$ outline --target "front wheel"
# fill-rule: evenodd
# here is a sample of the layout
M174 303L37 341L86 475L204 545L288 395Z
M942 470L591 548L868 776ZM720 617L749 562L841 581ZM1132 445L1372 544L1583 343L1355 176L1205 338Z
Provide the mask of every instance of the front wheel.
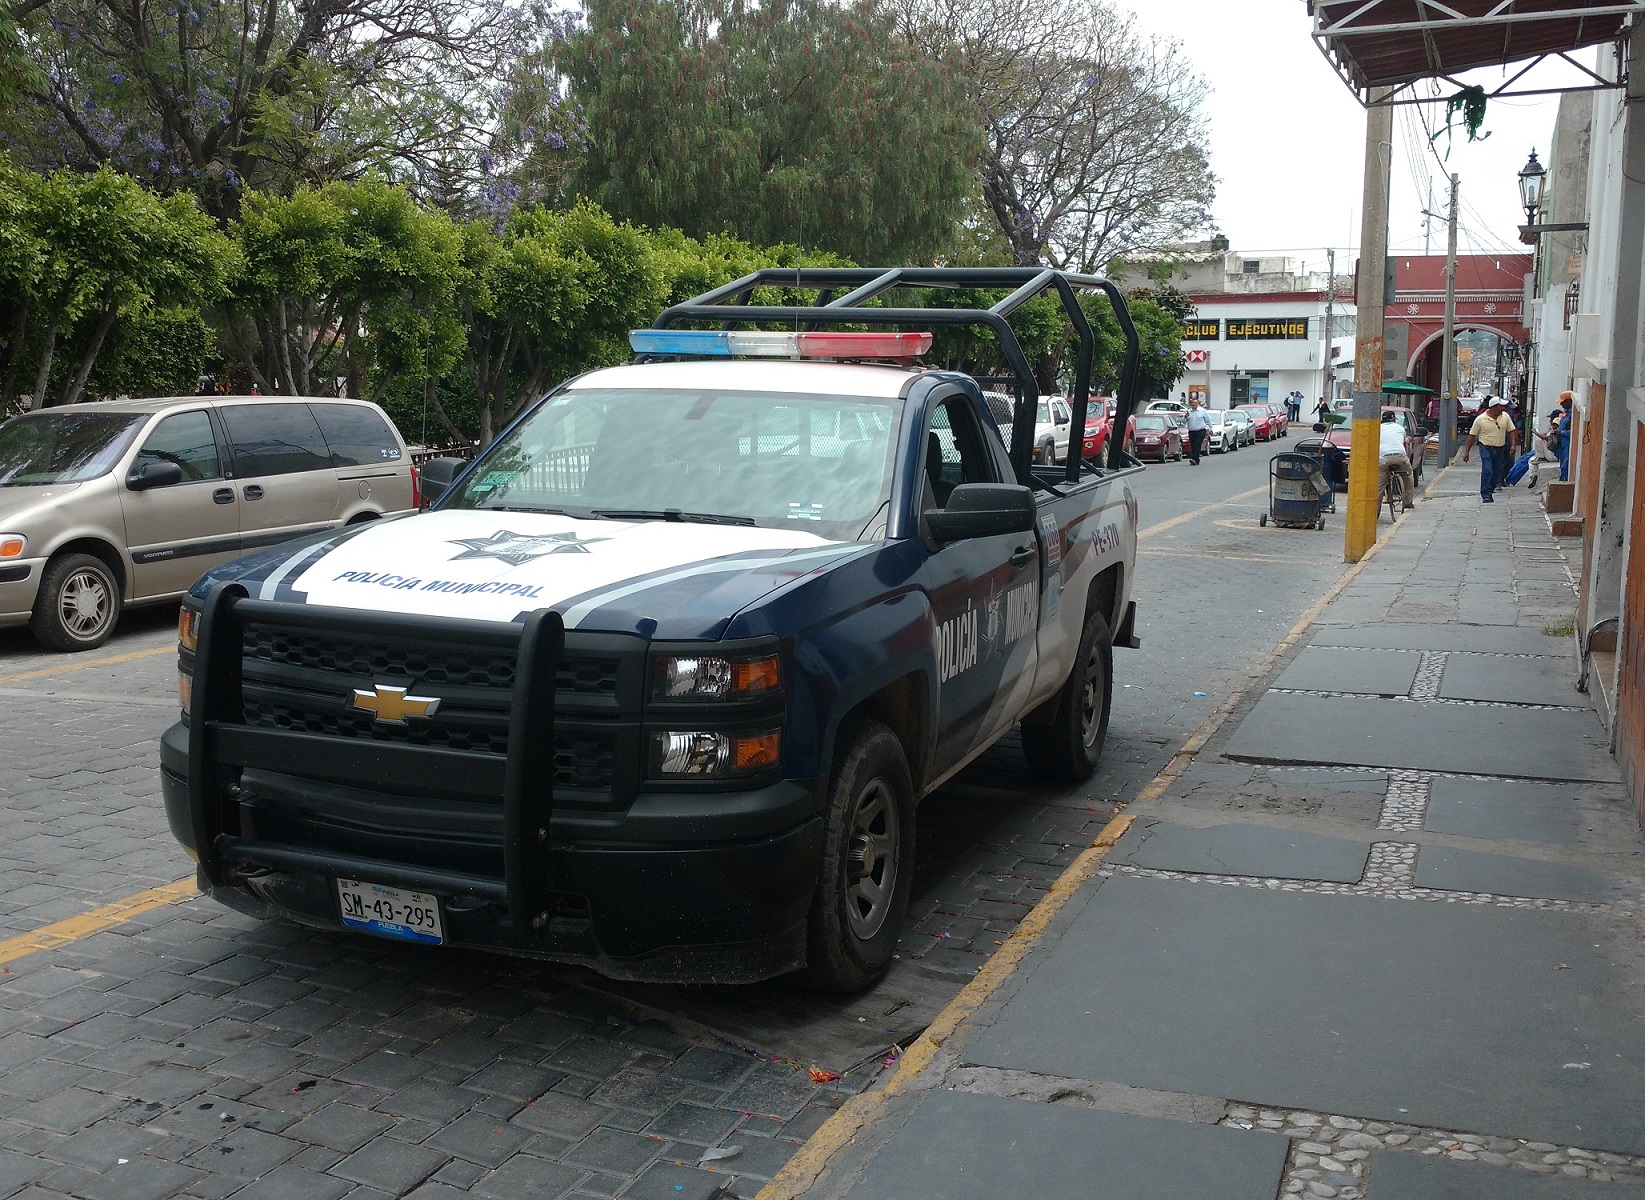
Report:
M829 787L819 879L808 920L807 964L802 978L815 989L837 993L855 993L873 984L888 969L906 912L912 880L914 837L913 785L902 746L890 729L876 721L851 721L840 730L836 756L837 766Z
M1094 773L1102 754L1110 714L1112 695L1112 642L1107 623L1101 614L1087 614L1077 657L1059 693L1055 715L1049 724L1023 724L1022 747L1030 769L1041 778L1072 782L1084 781Z
M102 559L89 554L65 554L50 561L44 571L29 626L37 640L48 649L69 652L88 650L102 645L113 631L121 610L122 598L114 573Z

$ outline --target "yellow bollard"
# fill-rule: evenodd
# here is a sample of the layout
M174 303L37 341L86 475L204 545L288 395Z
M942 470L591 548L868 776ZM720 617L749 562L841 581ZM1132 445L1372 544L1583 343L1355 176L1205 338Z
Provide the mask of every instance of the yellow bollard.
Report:
M1380 421L1376 419L1360 419L1361 406L1356 396L1351 438L1345 531L1345 561L1352 563L1360 560L1376 541L1379 509Z

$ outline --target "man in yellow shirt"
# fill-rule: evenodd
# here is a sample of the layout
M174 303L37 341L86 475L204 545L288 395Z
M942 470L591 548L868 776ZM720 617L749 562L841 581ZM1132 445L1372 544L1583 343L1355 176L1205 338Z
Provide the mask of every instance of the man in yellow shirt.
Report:
M1481 494L1483 502L1493 502L1493 492L1503 485L1513 454L1517 452L1519 433L1506 411L1506 401L1499 397L1490 397L1484 411L1476 417L1469 431L1462 453L1462 462L1467 463L1471 449L1477 442L1481 452Z

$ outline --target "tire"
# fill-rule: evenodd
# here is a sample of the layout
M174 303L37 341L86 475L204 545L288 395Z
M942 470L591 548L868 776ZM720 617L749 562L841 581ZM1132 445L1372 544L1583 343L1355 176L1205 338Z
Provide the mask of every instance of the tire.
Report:
M1325 529L1325 522L1323 516L1317 520L1316 529L1322 531Z
M1268 522L1268 513L1262 513L1259 517L1259 526L1266 527Z
M808 961L801 978L815 990L844 994L860 991L876 982L889 967L906 914L914 867L914 792L903 748L894 734L878 721L850 721L840 731L826 808L823 852L808 922ZM870 853L874 863L862 869Z
M96 648L106 642L118 620L122 605L121 592L113 572L103 560L90 554L73 553L60 555L49 562L43 574L29 626L37 640L48 649L63 652L77 652Z
M1087 614L1076 660L1059 692L1055 717L1050 724L1021 726L1023 752L1032 772L1042 778L1075 783L1091 778L1101 758L1110 714L1112 695L1112 640L1105 618L1099 613Z

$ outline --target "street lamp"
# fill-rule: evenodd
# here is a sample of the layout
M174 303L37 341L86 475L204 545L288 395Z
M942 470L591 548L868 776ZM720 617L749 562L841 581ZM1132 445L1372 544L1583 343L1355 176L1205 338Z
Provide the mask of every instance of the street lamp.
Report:
M1536 150L1532 149L1529 159L1518 175L1521 203L1526 212L1528 226L1535 226L1537 214L1540 209L1546 178L1546 169L1538 160Z

